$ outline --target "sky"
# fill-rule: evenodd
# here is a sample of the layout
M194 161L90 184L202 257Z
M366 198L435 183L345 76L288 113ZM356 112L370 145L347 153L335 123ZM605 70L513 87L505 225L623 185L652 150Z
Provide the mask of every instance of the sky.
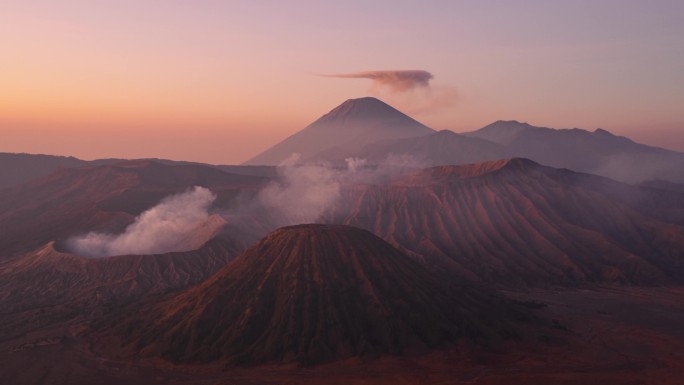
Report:
M225 164L241 163L299 130L350 97L377 96L433 128L460 132L474 130L497 120L516 120L553 128L603 128L648 144L684 151L684 1L632 0L407 1L346 1L91 0L0 0L0 151L71 155L85 159L113 157L134 158L151 157ZM397 91L366 78L321 76L387 70L421 70L433 74L427 87Z

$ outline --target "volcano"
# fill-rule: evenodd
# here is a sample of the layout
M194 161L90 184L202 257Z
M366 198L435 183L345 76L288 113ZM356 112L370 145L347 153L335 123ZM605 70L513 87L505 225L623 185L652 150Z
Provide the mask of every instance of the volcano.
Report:
M255 364L274 361L295 362L306 365L358 356L416 353L452 344L462 339L485 343L516 334L510 320L521 315L517 308L500 298L465 286L439 281L417 262L367 231L347 226L327 225L298 225L275 230L202 284L176 296L156 304L145 303L145 311L128 310L121 316L99 326L104 330L115 330L128 352L146 356L160 355L170 360L182 362L208 361L220 359L239 364Z
M305 128L260 154L249 160L244 164L253 165L276 165L287 159L294 154L299 154L302 160L314 160L343 159L371 143L383 140L396 139L419 136L434 133L432 129L413 119L378 99L370 97L365 97L346 101Z
M684 269L680 261L684 258L684 196L673 191L640 188L597 176L543 166L528 159L514 158L468 165L427 168L401 177L386 185L357 185L344 188L339 201L322 220L328 223L342 223L370 230L387 241L439 270L450 270L464 279L501 285L577 285L591 282L656 285L684 282Z
M152 255L129 255L95 258L84 257L64 251L57 242L51 242L33 251L0 266L0 273L3 278L0 284L0 306L3 310L3 315L0 319L0 340L45 327L66 320L81 317L92 317L123 305L139 300L144 297L175 292L201 282L221 268L237 253L238 247L226 240L218 238L210 240L196 250Z
M120 232L133 221L136 215L157 204L164 197L182 192L194 186L201 186L211 189L218 197L215 204L222 205L237 195L256 191L266 182L266 178L228 173L210 167L198 165L169 165L147 160L119 162L115 164L77 168L61 169L46 177L0 191L0 261L29 252L50 242L93 231L112 233ZM189 249L200 246L191 242Z

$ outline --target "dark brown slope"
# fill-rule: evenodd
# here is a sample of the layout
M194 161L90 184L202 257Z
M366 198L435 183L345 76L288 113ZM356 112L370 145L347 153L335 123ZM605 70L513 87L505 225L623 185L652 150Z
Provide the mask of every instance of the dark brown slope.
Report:
M82 317L90 317L150 295L162 294L182 289L202 281L224 266L237 252L237 246L221 239L212 239L195 251L148 255L131 255L96 258L88 258L56 250L53 242L6 264L0 270L0 331L0 340L62 321Z
M545 167L525 159L512 159L471 165L435 167L398 179L391 185L361 186L345 189L343 196L324 221L343 223L368 229L393 244L425 260L428 264L454 272L471 280L502 284L577 284L591 282L611 282L637 284L665 284L684 281L684 226L676 223L677 218L665 219L666 204L672 204L671 209L681 212L681 199L659 202L648 191L594 176Z
M246 162L250 165L276 165L296 153L301 155L302 160L318 159L331 160L342 160L368 144L382 140L412 137L434 133L432 129L420 123L378 99L370 97L365 97L346 101L308 126Z
M88 164L88 162L72 157L33 154L15 153L0 153L0 190L9 187L21 184L37 178L43 177L48 175L60 168L82 167Z
M145 311L129 310L126 315L98 325L106 331L113 327L129 351L144 355L159 355L174 361L204 361L224 359L234 363L253 364L271 361L296 361L305 365L355 356L408 353L450 344L462 338L484 342L513 333L510 324L513 316L520 316L507 302L466 287L450 286L440 283L418 263L367 231L345 226L321 225L299 225L276 230L234 260L206 282L162 303L143 305Z
M257 191L266 179L259 177L229 174L209 167L194 165L166 165L151 161L131 161L109 165L60 170L49 176L20 186L0 191L0 260L32 250L51 241L91 231L119 231L132 222L134 216L155 205L164 197L180 192L197 185L209 188L219 196L214 206L224 205L238 194Z

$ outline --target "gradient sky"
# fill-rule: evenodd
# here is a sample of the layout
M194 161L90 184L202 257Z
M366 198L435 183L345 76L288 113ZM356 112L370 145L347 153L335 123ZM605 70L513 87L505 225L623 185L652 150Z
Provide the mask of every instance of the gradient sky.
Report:
M684 1L599 1L364 1L72 0L0 0L0 151L72 155L86 159L109 157L157 157L218 163L240 163L300 129L345 100L374 94L436 129L473 130L499 119L513 119L555 128L603 128L647 143L684 151ZM449 102L432 107L414 93L395 95L373 87L368 79L344 79L315 76L321 74L418 68L433 73L433 94L450 94Z

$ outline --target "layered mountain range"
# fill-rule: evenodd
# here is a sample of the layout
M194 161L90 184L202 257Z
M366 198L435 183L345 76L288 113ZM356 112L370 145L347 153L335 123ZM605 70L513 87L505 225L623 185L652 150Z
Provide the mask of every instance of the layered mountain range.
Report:
M548 166L565 168L604 176L627 182L637 182L655 179L663 179L678 182L684 182L684 153L641 144L622 136L617 136L603 129L597 129L592 132L580 129L554 129L534 126L516 121L498 121L479 130L462 134L469 137L487 140L504 146L510 155L528 158Z
M462 349L496 349L512 339L528 341L527 325L532 325L538 342L555 342L554 332L539 335L545 324L565 331L559 320L532 314L530 308L544 308L542 303L509 300L494 290L520 291L557 287L678 286L684 282L684 159L681 153L642 145L604 131L558 130L502 121L471 133L436 132L375 98L351 99L292 136L241 166L219 166L157 160L104 160L94 162L19 154L0 156L0 172L12 172L0 189L0 342L61 326L103 356L151 363L158 358L189 365L212 361L250 366L276 362L310 365L363 357L409 356ZM80 255L68 242L75 237L107 242L137 229L136 224L162 218L163 230L135 235L147 242L171 233L170 250ZM175 215L192 202L181 200L175 211L152 216L156 207L192 189L203 189L210 198L197 220L181 228ZM279 228L291 210L305 210L307 204L316 206L306 223ZM389 167L398 157L410 167ZM274 167L288 158L287 166Z
M395 178L389 185L356 185L343 190L343 196L324 218L332 223L342 223L365 228L440 269L448 268L465 279L501 284L575 284L583 282L612 282L638 284L656 284L680 282L684 279L684 201L681 193L635 187L595 176L542 166L530 160L516 158L470 165L433 167Z
M515 157L528 158L544 165L595 174L630 183L658 180L684 183L684 153L637 143L626 137L615 135L603 129L591 131L580 129L556 129L536 126L516 121L498 121L474 131L462 133L444 130L438 132L415 120L376 98L366 97L346 101L301 130L247 161L244 165L204 165L234 174L268 177L277 176L274 167L296 155L299 162L328 162L334 165L344 165L347 158L366 159L371 165L391 162L393 157L412 157L412 163L423 167L472 163ZM0 189L13 186L48 175L59 169L119 163L124 159L105 159L85 161L74 158L42 155L0 153ZM149 160L169 165L201 165L197 163L154 159Z

